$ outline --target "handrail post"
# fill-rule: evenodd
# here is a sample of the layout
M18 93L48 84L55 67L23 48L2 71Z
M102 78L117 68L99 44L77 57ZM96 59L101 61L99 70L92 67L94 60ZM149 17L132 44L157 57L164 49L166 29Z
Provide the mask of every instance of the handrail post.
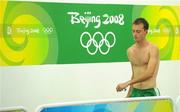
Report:
M180 112L180 96L178 96L176 100L175 106L176 108L176 112Z

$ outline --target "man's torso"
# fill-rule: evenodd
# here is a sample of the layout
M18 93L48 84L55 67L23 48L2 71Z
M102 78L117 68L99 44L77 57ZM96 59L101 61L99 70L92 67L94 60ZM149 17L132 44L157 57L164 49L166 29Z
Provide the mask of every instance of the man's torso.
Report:
M131 51L129 55L129 59L132 64L133 72L133 77L135 78L142 77L140 76L145 74L142 74L146 71L150 57L150 51L151 45L149 45L143 48L137 48L134 44L130 49ZM153 75L153 77L149 79L142 82L141 82L134 84L133 85L134 88L143 89L153 88L156 87L156 81L157 69ZM155 68L158 69L158 67Z

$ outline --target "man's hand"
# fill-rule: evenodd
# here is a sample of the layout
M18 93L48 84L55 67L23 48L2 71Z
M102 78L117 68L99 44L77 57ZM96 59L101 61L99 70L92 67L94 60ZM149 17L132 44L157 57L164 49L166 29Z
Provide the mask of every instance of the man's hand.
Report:
M117 92L122 91L123 89L127 89L125 88L129 86L129 83L127 82L124 83L122 83L118 84L116 88Z

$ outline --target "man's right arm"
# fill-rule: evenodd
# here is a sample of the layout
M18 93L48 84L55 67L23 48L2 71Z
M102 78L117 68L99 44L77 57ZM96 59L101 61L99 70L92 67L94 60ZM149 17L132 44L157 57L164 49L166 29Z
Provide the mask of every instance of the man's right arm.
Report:
M126 95L127 98L130 97L132 90L132 85L130 85L127 96ZM132 80L133 78L133 74L131 78Z
M123 83L121 83L117 85L116 89L118 93L118 91L121 91L126 88L130 85L131 86L129 83L129 81ZM127 50L128 58L129 58L129 60L131 60L131 53L130 52L131 47ZM128 92L130 94L131 91ZM133 73L132 73L132 76L133 76ZM133 79L131 79L132 81ZM133 71L133 69L132 70ZM130 89L132 89L130 88ZM130 61L131 62L131 61ZM132 77L133 78L133 77Z
M132 89L132 85L130 85L127 96L125 97L130 97ZM131 62L131 69L132 73L131 80L133 79L134 73L133 67L131 61L130 64ZM130 60L130 47L127 51L127 55L130 62Z

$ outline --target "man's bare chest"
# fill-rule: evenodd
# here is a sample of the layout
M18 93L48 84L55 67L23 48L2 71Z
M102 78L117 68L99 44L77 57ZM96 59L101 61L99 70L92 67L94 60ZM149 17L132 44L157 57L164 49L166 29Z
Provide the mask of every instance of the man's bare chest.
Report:
M150 56L149 52L147 50L143 50L139 51L141 50L137 51L139 50L135 51L131 54L130 59L131 63L134 65L140 66L148 64Z

